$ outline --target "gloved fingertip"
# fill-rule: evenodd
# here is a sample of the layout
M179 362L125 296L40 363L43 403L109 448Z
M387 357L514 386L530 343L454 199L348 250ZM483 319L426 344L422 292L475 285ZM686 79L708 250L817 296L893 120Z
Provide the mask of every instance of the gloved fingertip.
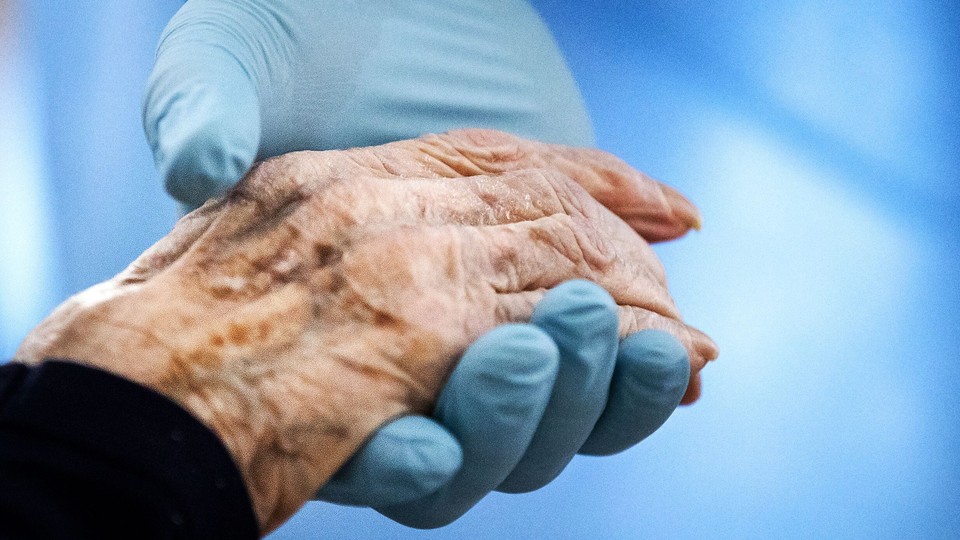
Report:
M566 320L578 319L584 316L596 316L598 312L607 318L615 320L617 316L617 304L608 292L595 283L585 280L572 280L563 283L548 291L535 309L533 316L533 322L547 318L561 316Z
M223 107L223 103L201 103L219 99L213 96L197 99L200 103L173 105L171 110L160 122L154 151L158 169L164 180L167 191L178 200L194 207L200 206L209 198L222 195L239 180L251 166L255 158L259 141L259 119L247 122L226 118L218 109Z
M560 471L551 471L550 474L540 474L535 476L531 475L512 474L505 479L496 489L497 492L512 494L519 494L532 492L542 488L554 480Z
M643 360L637 363L633 376L642 381L645 386L658 389L665 394L676 395L678 400L682 396L688 385L691 370L687 351L674 336L666 332L651 329L635 333L624 339L620 346L621 356L631 356Z
M440 394L433 415L448 427L455 426L453 433L462 435L458 430L470 431L469 425L496 418L500 421L529 422L532 414L538 420L547 402L559 369L559 351L555 342L539 328L528 324L506 324L498 327L483 335L468 347ZM529 429L529 436L533 435L533 429Z
M605 406L618 351L618 315L615 301L604 289L589 281L576 280L566 282L547 292L535 310L531 322L545 331L557 344L560 355L558 375L547 407L535 434L523 457L496 490L508 493L524 493L539 489L554 480L567 465L589 436Z
M501 386L503 382L498 377L509 375L510 382L524 386L538 387L546 383L552 384L557 372L559 353L556 343L545 333L537 327L527 324L506 324L498 327L483 335L468 347L445 390L455 387L460 379L471 380L475 383L492 382ZM478 373L490 375L473 381ZM443 401L443 394L439 401Z
M221 195L241 178L257 156L261 133L260 100L252 73L237 50L243 48L227 43L224 32L205 33L219 24L200 24L195 22L190 24L172 24L161 43L144 97L142 112L144 130L156 164L169 192L180 201L194 207L202 205L208 198ZM200 9L189 4L176 17L185 18L184 13Z
M440 425L431 419L420 416L406 416L390 423L382 430L384 438L378 449L386 460L396 464L392 472L385 480L394 485L392 497L377 504L398 504L426 496L434 492L456 475L463 465L463 450L456 438Z
M580 454L595 455L609 455L618 453L640 442L658 429L670 416L679 404L687 388L690 376L689 360L686 350L671 334L655 330L645 330L629 336L621 344L610 389L610 398L593 431L580 449Z
M367 506L384 506L400 504L428 496L453 478L463 465L463 451L456 439L440 425L430 419L419 416L406 416L390 422L377 431L365 445L318 492L315 498L339 504Z
M588 280L582 279L574 279L563 282L552 290L556 293L562 293L569 296L596 302L600 302L611 307L616 307L616 304L611 295L598 284Z

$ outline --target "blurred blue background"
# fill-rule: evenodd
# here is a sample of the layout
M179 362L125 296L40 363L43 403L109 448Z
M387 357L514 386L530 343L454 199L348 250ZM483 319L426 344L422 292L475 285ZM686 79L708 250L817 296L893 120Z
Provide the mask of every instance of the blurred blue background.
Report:
M658 249L667 267L673 294L687 319L717 339L722 357L704 373L705 395L695 406L682 409L645 443L614 458L578 458L555 483L531 495L489 497L459 522L437 531L407 530L368 510L311 503L273 538L624 538L960 538L960 254L960 2L847 1L577 2L535 0L579 79L601 146L686 192L704 212L704 231ZM140 99L157 38L179 1L59 0L0 4L0 163L0 354L9 358L28 329L68 295L114 274L172 226L177 211L160 186L140 126Z

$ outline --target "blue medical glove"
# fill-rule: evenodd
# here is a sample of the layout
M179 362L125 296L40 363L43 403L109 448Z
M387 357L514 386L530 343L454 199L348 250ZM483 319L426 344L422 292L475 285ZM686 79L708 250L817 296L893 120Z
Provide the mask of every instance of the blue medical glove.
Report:
M310 0L189 0L170 22L162 35L144 99L143 120L147 138L169 193L193 208L226 190L242 177L254 161L296 150L322 150L374 145L464 127L486 127L507 131L528 138L576 146L590 146L593 142L592 129L578 90L548 30L533 9L524 2L490 2L486 0L436 0L429 2Z
M571 281L548 292L536 308L531 324L504 326L490 332L470 347L441 394L434 416L460 444L463 463L456 475L432 495L402 504L376 506L377 510L400 523L419 528L439 527L454 521L492 490L518 492L534 490L553 480L577 452L596 455L614 454L636 444L658 428L679 404L687 385L690 367L685 349L669 334L651 330L639 332L620 342L617 337L617 316L614 302L602 288L585 281Z

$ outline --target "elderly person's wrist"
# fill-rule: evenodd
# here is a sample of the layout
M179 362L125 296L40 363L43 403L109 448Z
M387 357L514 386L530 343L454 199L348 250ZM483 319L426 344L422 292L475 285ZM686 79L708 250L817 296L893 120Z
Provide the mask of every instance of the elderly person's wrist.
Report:
M265 533L277 527L324 484L384 421L406 410L406 402L413 392L372 371L359 369L319 349L311 360L310 386L281 367L268 368L262 356L282 357L283 335L274 341L241 323L228 324L221 333L208 320L198 328L191 325L198 322L189 297L159 281L132 287L120 276L71 298L34 330L18 351L16 361L35 366L55 358L104 370L146 387L170 399L211 430L228 450L244 481L261 531ZM344 334L336 346L369 359L365 345ZM259 358L241 346L249 339L258 340ZM295 294L273 301L296 304ZM159 296L167 299L160 305L155 301Z

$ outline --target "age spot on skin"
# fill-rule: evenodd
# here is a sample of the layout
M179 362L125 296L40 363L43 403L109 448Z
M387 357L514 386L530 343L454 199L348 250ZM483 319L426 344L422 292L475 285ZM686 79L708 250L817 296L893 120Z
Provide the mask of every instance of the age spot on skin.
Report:
M318 243L314 245L314 251L317 263L319 267L329 266L341 260L343 254L341 250L336 247L326 244Z
M377 311L374 315L374 324L379 327L393 326L397 323L397 319L391 315L385 312L381 311Z
M239 294L248 286L248 282L246 278L235 276L219 276L209 280L207 289L214 298L218 300L222 300L234 297Z
M329 285L329 289L331 293L335 293L340 291L346 284L346 279L341 273L337 272L331 276Z
M328 426L324 426L324 432L335 438L339 440L346 440L350 434L350 429L345 425L341 423L335 422Z
M225 343L223 336L216 334L211 336L210 341L211 345L218 347L222 347Z
M213 365L218 360L219 356L209 351L203 350L196 350L191 352L187 356L188 362L192 365Z
M228 330L228 336L231 342L238 345L242 345L248 343L250 338L249 334L250 334L248 327L235 323L231 323Z

